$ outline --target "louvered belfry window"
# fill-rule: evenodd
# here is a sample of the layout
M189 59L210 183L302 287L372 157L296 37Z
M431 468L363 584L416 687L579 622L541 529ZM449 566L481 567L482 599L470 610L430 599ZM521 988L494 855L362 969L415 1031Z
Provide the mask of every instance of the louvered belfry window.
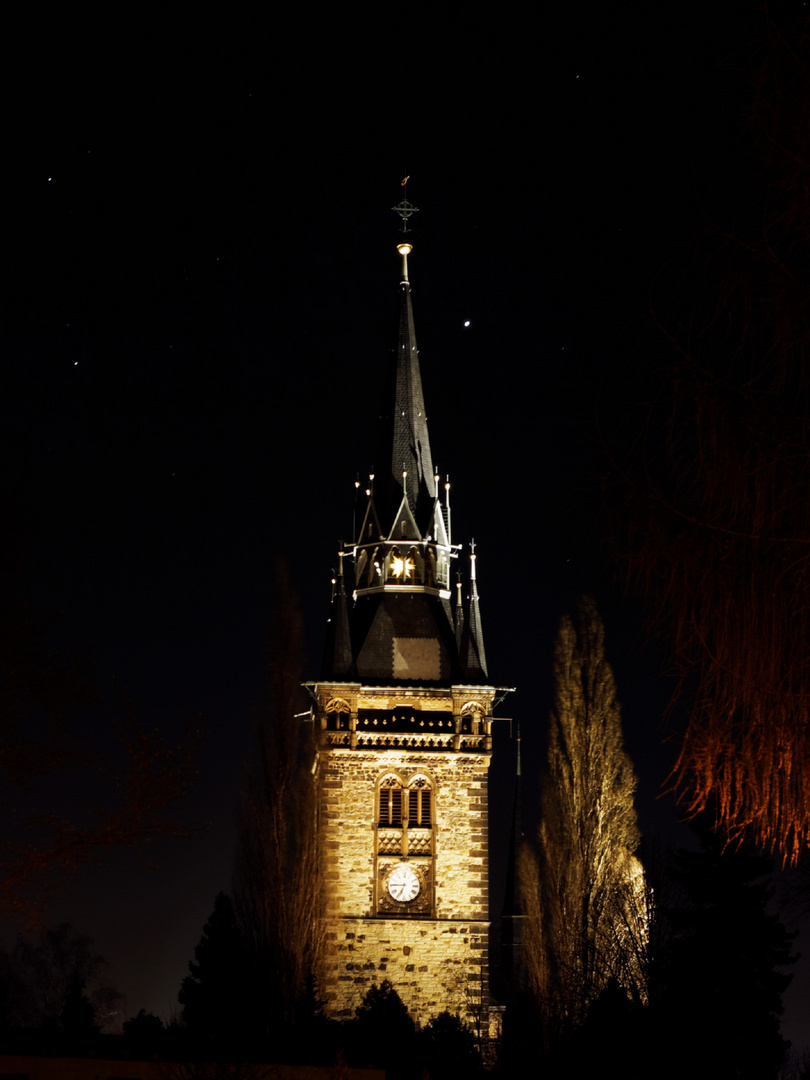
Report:
M409 807L408 822L410 827L429 827L431 823L431 791L425 779L419 778L411 786L409 792Z
M383 827L392 827L399 828L402 824L402 787L400 781L394 777L389 777L382 781L380 792L380 802L379 825Z

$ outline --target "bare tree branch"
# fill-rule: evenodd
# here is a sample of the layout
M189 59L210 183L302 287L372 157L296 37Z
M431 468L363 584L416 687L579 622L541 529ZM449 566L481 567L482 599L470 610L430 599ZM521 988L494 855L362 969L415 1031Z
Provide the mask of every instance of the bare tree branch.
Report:
M704 195L714 206L684 251L683 279L662 275L658 288L666 288L667 317L654 319L662 336L659 391L643 407L638 429L613 441L620 486L608 497L618 524L617 555L629 580L649 600L652 626L669 640L678 677L676 698L689 686L691 710L672 782L692 815L712 804L730 841L747 836L793 863L810 844L810 367L808 244L810 239L810 132L805 121L810 95L810 21L799 17L783 32L763 8L757 24L756 67L744 58L746 73L735 75L746 143L735 146L734 181L738 202L728 199L728 183Z

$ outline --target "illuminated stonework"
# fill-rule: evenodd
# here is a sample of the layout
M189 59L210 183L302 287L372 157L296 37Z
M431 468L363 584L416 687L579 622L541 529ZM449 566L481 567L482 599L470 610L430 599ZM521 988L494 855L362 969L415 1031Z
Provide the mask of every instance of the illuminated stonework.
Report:
M434 471L427 431L409 285L403 266L399 335L389 436L390 456L369 476L364 513L357 515L358 536L340 553L321 680L310 687L316 704L319 857L324 947L318 990L330 1017L350 1018L371 986L389 979L413 1015L422 1023L448 1009L479 1025L488 1007L488 773L495 688L489 685L481 628L474 555L470 556L467 600L459 586L455 607L451 607L450 570L462 547L451 542L449 488ZM353 584L348 590L343 577L343 559L353 561Z
M489 687L450 687L441 692L355 686L318 684L318 811L326 943L321 989L329 1015L350 1018L371 985L388 978L421 1023L445 1009L457 1011L475 1023L487 985L488 931L488 827L487 776L490 759L493 689ZM404 898L393 895L389 884L393 872L405 882L415 879L419 889L395 888ZM348 715L328 710L344 697L351 705ZM477 694L471 712L470 692Z

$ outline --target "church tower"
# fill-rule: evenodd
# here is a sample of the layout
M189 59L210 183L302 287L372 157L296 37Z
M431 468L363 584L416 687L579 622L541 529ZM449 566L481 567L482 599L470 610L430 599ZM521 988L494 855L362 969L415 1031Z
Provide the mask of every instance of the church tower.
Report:
M361 507L357 534L340 554L321 679L311 688L316 700L318 831L325 955L319 988L329 1016L350 1018L370 987L389 979L414 1017L423 1023L447 1008L477 1025L483 1020L488 998L488 779L493 705L499 693L488 678L479 607L474 546L467 553L452 539L448 486L434 470L428 433L408 271L411 244L402 242L398 346L387 405L391 409ZM467 590L450 585L459 563L465 571ZM344 580L344 562L354 567L350 584Z

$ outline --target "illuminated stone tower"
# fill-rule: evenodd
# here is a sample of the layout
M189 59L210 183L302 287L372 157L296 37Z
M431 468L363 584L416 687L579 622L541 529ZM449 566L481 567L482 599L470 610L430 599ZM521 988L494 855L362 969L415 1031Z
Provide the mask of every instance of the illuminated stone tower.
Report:
M325 956L319 989L330 1016L350 1017L371 985L390 980L414 1016L422 1022L448 1008L477 1023L488 999L488 779L493 704L499 692L488 680L476 583L474 545L469 555L467 596L451 588L451 571L462 549L451 538L448 482L443 488L432 464L408 276L409 244L401 244L399 341L384 440L359 513L360 531L340 557L321 679L312 687L316 700L319 859L323 896ZM351 597L344 582L344 557L353 561Z

